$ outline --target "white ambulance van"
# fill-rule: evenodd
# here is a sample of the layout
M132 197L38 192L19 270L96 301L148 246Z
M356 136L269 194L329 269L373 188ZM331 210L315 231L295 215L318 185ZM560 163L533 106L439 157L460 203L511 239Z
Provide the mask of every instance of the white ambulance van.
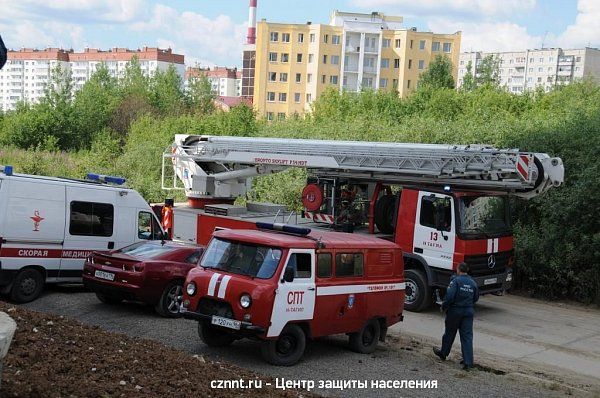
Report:
M9 294L12 300L22 303L31 301L39 296L45 283L77 283L82 281L82 272L84 261L93 251L106 251L122 247L143 240L161 239L164 233L154 213L139 193L123 186L124 178L89 174L87 180L77 180L18 174L14 174L11 166L0 166L0 293Z

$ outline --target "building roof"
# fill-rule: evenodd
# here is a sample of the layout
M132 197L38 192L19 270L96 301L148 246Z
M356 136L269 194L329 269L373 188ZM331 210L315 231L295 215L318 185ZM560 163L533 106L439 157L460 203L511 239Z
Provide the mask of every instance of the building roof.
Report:
M221 67L217 66L212 69L208 68L188 67L185 73L185 79L196 77L203 75L209 78L223 78L236 79L239 73L236 68Z
M228 110L233 107L240 104L245 104L251 107L252 103L248 98L237 96L218 96L214 101L225 110Z
M58 60L66 62L87 61L97 61L101 62L110 61L130 61L135 56L140 60L152 60L180 64L184 65L184 55L173 53L171 49L161 49L154 47L144 47L141 49L134 50L123 48L115 48L106 51L98 49L87 48L82 52L75 52L72 50L66 50L58 48L47 48L42 50L29 48L23 48L17 51L8 51L8 59L23 60Z

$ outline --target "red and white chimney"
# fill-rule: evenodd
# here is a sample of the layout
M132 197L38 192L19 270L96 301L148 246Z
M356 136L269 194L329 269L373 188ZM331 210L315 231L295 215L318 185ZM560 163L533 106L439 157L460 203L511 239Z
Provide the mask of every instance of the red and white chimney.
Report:
M257 4L257 0L249 0L249 16L248 25L247 40L247 44L255 44L256 38L256 18Z

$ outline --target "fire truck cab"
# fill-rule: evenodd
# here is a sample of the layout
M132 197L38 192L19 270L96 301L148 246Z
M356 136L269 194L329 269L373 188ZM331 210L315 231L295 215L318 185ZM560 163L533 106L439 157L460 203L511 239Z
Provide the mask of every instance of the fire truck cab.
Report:
M262 341L261 351L264 359L271 364L287 366L295 364L302 357L307 339L342 333L349 334L350 348L361 353L374 352L378 342L384 340L388 327L402 320L404 296L403 257L398 245L382 239L335 232L318 232L305 228L280 224L256 223L258 230L221 230L215 232L198 266L190 271L184 284L185 290L181 311L184 317L197 320L200 338L209 346L225 346L240 338L256 338Z

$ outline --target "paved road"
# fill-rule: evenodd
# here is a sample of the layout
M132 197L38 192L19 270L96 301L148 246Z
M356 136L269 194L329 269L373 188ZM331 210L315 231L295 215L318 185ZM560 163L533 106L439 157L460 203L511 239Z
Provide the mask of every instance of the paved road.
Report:
M500 359L505 367L516 367L543 370L561 379L571 379L579 375L584 382L600 384L600 311L556 303L549 303L517 296L508 295L503 297L485 296L477 306L474 329L476 353L485 353L484 358L491 359L497 364ZM443 317L438 311L432 310L426 313L416 314L407 312L403 324L393 328L393 333L408 333L434 341L439 340L443 324ZM456 352L459 352L460 343L457 338Z
M109 306L99 303L93 294L84 291L79 287L56 287L49 291L40 299L27 305L31 309L69 316L90 324L98 325L108 330L123 333L136 337L154 339L190 353L202 355L215 360L224 360L261 373L289 379L332 380L437 380L439 388L435 390L379 390L375 392L380 397L415 396L459 396L463 397L508 396L541 397L564 396L565 390L561 384L544 382L510 371L504 375L493 367L467 373L461 371L457 358L441 363L431 352L431 346L426 343L427 337L412 337L419 327L412 325L411 334L398 335L396 330L385 345L371 355L362 355L351 352L346 348L347 340L343 335L311 342L304 358L297 366L287 368L267 366L260 358L258 342L239 341L229 348L217 349L207 347L198 339L195 322L187 320L174 320L161 318L154 314L152 308L133 303L126 303L116 306ZM439 318L432 312L424 314L410 314L404 326L408 329L408 323L432 322L432 330L426 330L427 334L439 333ZM356 390L321 390L321 394L348 397L372 396L374 391ZM483 306L493 306L497 299L483 299ZM478 328L482 327L484 319L483 314L479 321ZM574 390L577 394L582 391Z

